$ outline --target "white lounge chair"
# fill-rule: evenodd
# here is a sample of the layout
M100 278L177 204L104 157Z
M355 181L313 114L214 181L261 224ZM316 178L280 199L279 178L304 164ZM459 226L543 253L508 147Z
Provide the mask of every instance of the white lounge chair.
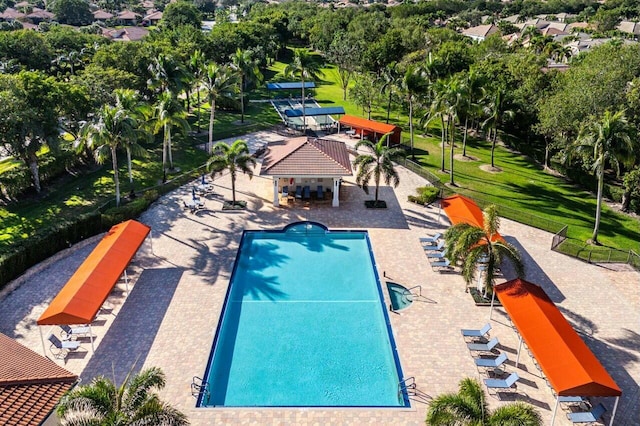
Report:
M70 340L74 337L90 337L91 333L91 328L88 326L78 326L60 325L61 330L61 340Z
M502 389L509 390L513 388L516 382L520 379L517 373L513 372L505 379L484 379L485 386L490 389Z
M489 336L489 332L492 328L490 323L486 323L481 329L461 329L461 332L464 337L469 337L476 338L487 337Z
M433 235L429 237L422 237L419 239L422 244L436 244L442 235L443 234L438 232Z
M597 422L599 418L603 415L606 409L602 404L599 404L590 411L588 412L576 412L567 414L568 418L574 423L586 423Z
M442 259L446 258L446 250L442 250L444 251L430 251L432 252L425 251L426 254L428 258L438 259Z
M453 268L450 263L449 259L443 258L445 259L430 262L430 264L433 270L438 270L447 269L449 270L454 269Z
M467 344L468 348L470 351L482 352L491 352L499 343L499 342L496 336L488 342L484 343L469 343Z
M73 340L68 340L62 341L55 336L56 335L51 334L48 339L51 343L50 350L54 357L60 359L64 359L70 351L74 351L80 347L80 342Z
M506 353L501 353L498 357L492 358L475 358L474 360L477 367L485 368L489 369L493 368L495 369L501 367L504 362L508 359Z

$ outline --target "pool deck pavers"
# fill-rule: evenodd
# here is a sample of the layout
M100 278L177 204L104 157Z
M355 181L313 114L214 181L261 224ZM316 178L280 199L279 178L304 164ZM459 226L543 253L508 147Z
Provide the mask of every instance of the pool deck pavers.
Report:
M83 343L84 351L57 362L81 376L84 383L101 373L120 382L128 371L158 365L167 375L167 385L160 396L187 414L193 425L228 424L423 424L428 400L444 392L456 392L458 382L465 377L486 378L486 374L477 371L459 329L480 327L489 320L489 307L475 307L459 273L439 273L431 269L417 238L446 229L449 222L437 206L425 207L407 202L407 196L426 181L400 167L400 187L381 187L380 198L388 202L387 210L366 210L362 202L368 197L349 179L344 180L339 209L313 203L273 208L271 201L271 181L255 176L251 180L241 174L237 182L237 198L248 201L247 211L231 212L221 210L223 198L230 198L229 176L215 179L216 194L208 197L205 209L192 214L181 209L181 198L190 196L190 187L183 187L162 197L139 219L152 227L151 240L142 247L128 273L133 281L128 295L122 282L106 302L112 311L102 313L93 324L97 349L93 355L88 340ZM385 279L409 287L420 286L424 297L399 314L389 313L405 377L415 377L418 393L409 409L221 408L197 409L189 388L194 376L203 376L243 229L280 229L289 223L302 220L316 221L335 229L368 229L386 300ZM640 425L640 274L632 270L614 271L602 266L587 264L550 250L552 234L502 219L501 233L522 250L527 268L526 279L542 286L623 390L615 425ZM24 275L15 290L0 293L0 331L40 353L42 348L36 320L62 286L101 238L96 236L61 253ZM507 372L516 371L522 378L513 394L501 394L502 401L524 400L538 407L546 425L550 423L555 398L525 349L521 355L519 368L514 368L519 339L502 309L494 309L491 335L500 338L500 349L508 353ZM565 412L559 407L555 425L570 425ZM604 419L609 420L614 398L601 398L608 409ZM503 403L493 394L487 398L492 409Z

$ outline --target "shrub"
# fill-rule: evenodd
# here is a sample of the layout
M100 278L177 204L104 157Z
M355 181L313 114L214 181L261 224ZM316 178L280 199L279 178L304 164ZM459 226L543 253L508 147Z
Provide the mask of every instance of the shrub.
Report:
M105 229L124 221L136 218L149 207L152 203L158 199L159 195L156 190L148 190L141 197L137 197L118 207L109 208L102 215L102 222Z
M431 186L424 187L420 187L416 189L418 196L410 195L408 197L408 201L420 204L426 205L431 203L436 200L439 192L438 188Z

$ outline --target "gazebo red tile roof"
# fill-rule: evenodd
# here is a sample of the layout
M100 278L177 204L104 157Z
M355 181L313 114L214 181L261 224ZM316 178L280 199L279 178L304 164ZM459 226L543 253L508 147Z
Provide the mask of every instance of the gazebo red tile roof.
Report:
M38 354L0 332L0 398L0 424L17 426L39 424L47 418L65 392L72 388L79 378L72 373L59 366L54 362Z
M261 168L260 175L265 176L331 176L335 177L352 175L352 170L349 155L344 142L331 140L301 137L269 143Z

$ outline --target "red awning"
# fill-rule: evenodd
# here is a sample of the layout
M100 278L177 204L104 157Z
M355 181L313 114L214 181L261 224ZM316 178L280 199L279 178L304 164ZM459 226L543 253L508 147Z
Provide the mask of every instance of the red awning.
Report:
M561 396L594 396L603 397L620 396L622 392L599 361L558 309L541 287L521 279L516 279L494 287L496 294L519 332L536 359L546 377L557 394Z
M458 194L453 196L446 198L441 201L441 206L444 210L450 221L454 225L461 223L466 223L470 225L482 228L484 223L483 212L473 200ZM504 242L503 238L498 232L492 236L491 241L495 241L499 240Z
M388 124L349 115L344 115L339 121L341 125L351 126L350 127L362 129L374 132L378 134L383 135L387 133L392 133L401 129L397 126Z
M82 324L91 323L116 283L150 231L149 227L133 220L114 225L90 254L65 285L37 321L37 325Z

